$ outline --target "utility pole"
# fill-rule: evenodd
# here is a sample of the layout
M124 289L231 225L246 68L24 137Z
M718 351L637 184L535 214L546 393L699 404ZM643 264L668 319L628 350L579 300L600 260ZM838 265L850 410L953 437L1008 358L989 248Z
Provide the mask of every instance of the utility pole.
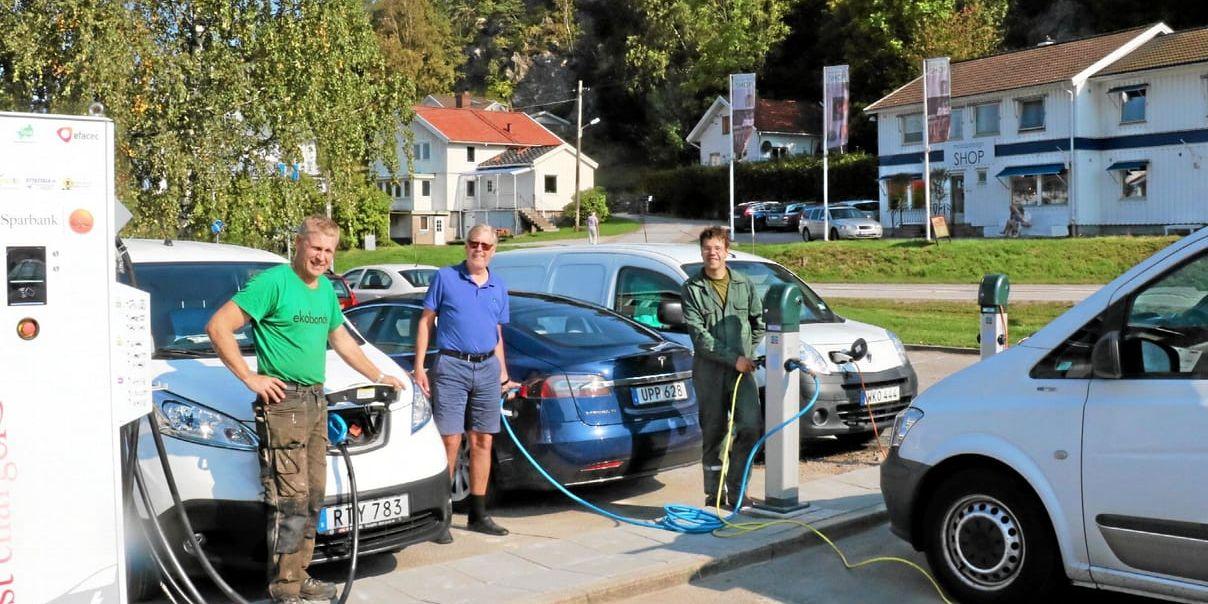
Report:
M582 100L583 88L582 81L578 79L577 86L576 108L577 118L576 144L575 159L576 163L575 170L574 197L575 201L575 221L574 228L576 232L580 230L580 163L582 132L583 128L582 123Z

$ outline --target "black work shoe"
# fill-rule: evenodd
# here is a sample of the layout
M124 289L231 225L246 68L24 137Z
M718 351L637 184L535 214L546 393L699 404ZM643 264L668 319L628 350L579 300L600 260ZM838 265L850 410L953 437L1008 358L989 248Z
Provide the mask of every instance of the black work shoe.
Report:
M336 595L337 591L335 585L312 577L307 579L302 583L300 591L300 597L307 600L332 600Z
M508 530L495 523L490 516L483 516L468 522L467 528L468 530L494 536L504 536L509 534Z
M442 533L432 540L432 542L442 545L447 545L453 543L453 538L447 526L442 532Z
M718 506L718 495L706 495L705 502L705 509L716 509ZM721 497L720 504L723 509L727 509L726 508L727 503L725 497Z

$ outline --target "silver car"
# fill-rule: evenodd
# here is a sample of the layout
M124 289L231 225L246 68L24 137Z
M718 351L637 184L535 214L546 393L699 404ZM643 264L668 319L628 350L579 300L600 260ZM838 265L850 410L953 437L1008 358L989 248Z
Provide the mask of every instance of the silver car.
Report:
M824 221L824 209L820 207L815 207L805 210L798 225L798 230L804 242L814 239L821 239L829 226L829 232L831 240L844 239L874 239L883 237L883 230L881 224L877 221L866 216L855 208L839 206L829 208L829 225Z

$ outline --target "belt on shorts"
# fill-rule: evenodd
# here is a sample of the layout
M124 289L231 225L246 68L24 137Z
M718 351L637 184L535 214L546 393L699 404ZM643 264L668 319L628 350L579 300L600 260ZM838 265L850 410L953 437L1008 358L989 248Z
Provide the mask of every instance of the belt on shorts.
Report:
M304 384L282 380L282 382L286 391L295 391L318 390L322 390L322 384Z
M493 352L480 354L465 353L448 349L440 349L440 354L460 359L465 361L477 363L482 362L493 356Z

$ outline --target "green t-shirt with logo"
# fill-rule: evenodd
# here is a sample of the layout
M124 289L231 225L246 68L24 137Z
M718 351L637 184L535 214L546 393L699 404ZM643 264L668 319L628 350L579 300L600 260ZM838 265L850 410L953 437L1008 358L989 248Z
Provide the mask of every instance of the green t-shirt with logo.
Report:
M315 288L308 287L288 263L263 271L252 279L243 290L236 293L232 300L251 318L259 373L290 382L305 384L322 384L325 380L326 353L329 333L343 324L344 318L333 288L327 278L320 277Z

